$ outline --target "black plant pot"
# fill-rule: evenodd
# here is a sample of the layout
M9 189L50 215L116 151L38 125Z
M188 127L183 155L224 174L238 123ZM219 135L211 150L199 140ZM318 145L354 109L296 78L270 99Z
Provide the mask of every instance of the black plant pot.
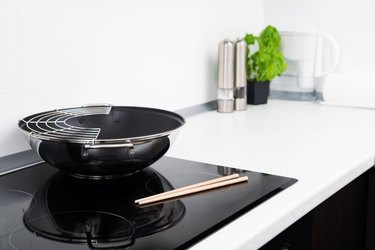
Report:
M263 81L261 82L248 82L247 85L247 103L253 105L266 104L268 100L269 92L270 81Z

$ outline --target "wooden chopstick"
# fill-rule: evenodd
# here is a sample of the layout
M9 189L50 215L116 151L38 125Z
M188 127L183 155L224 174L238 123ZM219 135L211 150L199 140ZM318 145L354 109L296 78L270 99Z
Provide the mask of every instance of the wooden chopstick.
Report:
M193 197L194 196L198 194L198 193L190 193L192 194L187 194L185 195L167 199L168 200L163 200L155 202L149 203L142 205L136 204L136 206L141 207L145 207L157 205L171 202L180 200L183 198ZM244 182L235 183L229 186L230 187L226 186L219 187L212 189L206 190L199 192L199 194L207 194L218 191L219 190L226 190L229 188L240 186L247 185L247 182L244 181Z
M234 174L226 176L218 178L217 178L202 182L190 185L176 189L158 194L135 200L135 203L139 203L139 202L151 199L162 196L167 195L178 192L182 192L181 191L190 189L207 185L224 181L237 178L239 177L239 174Z
M145 205L151 203L158 202L164 200L171 199L177 197L186 195L200 192L212 189L229 185L237 183L246 181L248 180L248 176L242 176L244 177L240 177L224 181L206 185L193 188L180 191L181 192L176 192L156 197L147 199L142 201L138 201L137 205Z

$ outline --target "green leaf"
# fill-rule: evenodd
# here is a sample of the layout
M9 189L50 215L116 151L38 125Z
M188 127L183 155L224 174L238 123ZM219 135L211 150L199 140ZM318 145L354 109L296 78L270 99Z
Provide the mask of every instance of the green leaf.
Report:
M255 42L257 38L252 34L246 34L246 36L244 38L245 42L249 45L251 45L255 44Z
M259 37L259 39L266 45L264 46L275 48L279 48L281 39L279 34L276 28L270 25L269 25L262 31Z

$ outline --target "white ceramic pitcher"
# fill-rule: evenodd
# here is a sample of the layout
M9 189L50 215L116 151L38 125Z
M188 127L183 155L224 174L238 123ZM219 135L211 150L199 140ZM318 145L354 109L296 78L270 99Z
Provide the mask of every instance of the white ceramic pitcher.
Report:
M325 76L334 71L339 61L339 49L335 40L328 34L320 32L295 32L283 31L280 32L281 38L281 50L288 64L288 68L283 74L287 76L293 76L297 78L297 84L300 89L315 89L315 80L316 78Z

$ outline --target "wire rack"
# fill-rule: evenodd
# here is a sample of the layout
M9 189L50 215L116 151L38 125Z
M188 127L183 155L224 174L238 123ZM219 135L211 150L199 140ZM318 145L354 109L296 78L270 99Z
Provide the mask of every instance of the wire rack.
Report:
M26 120L26 118L21 120L24 124L24 129L30 133L29 136L34 136L45 139L50 139L72 141L86 141L84 142L95 141L98 137L101 130L100 128L91 128L74 126L66 122L70 119L76 117L80 117L88 115L105 114L109 114L111 110L111 106L88 107L65 109L51 111L35 115Z

